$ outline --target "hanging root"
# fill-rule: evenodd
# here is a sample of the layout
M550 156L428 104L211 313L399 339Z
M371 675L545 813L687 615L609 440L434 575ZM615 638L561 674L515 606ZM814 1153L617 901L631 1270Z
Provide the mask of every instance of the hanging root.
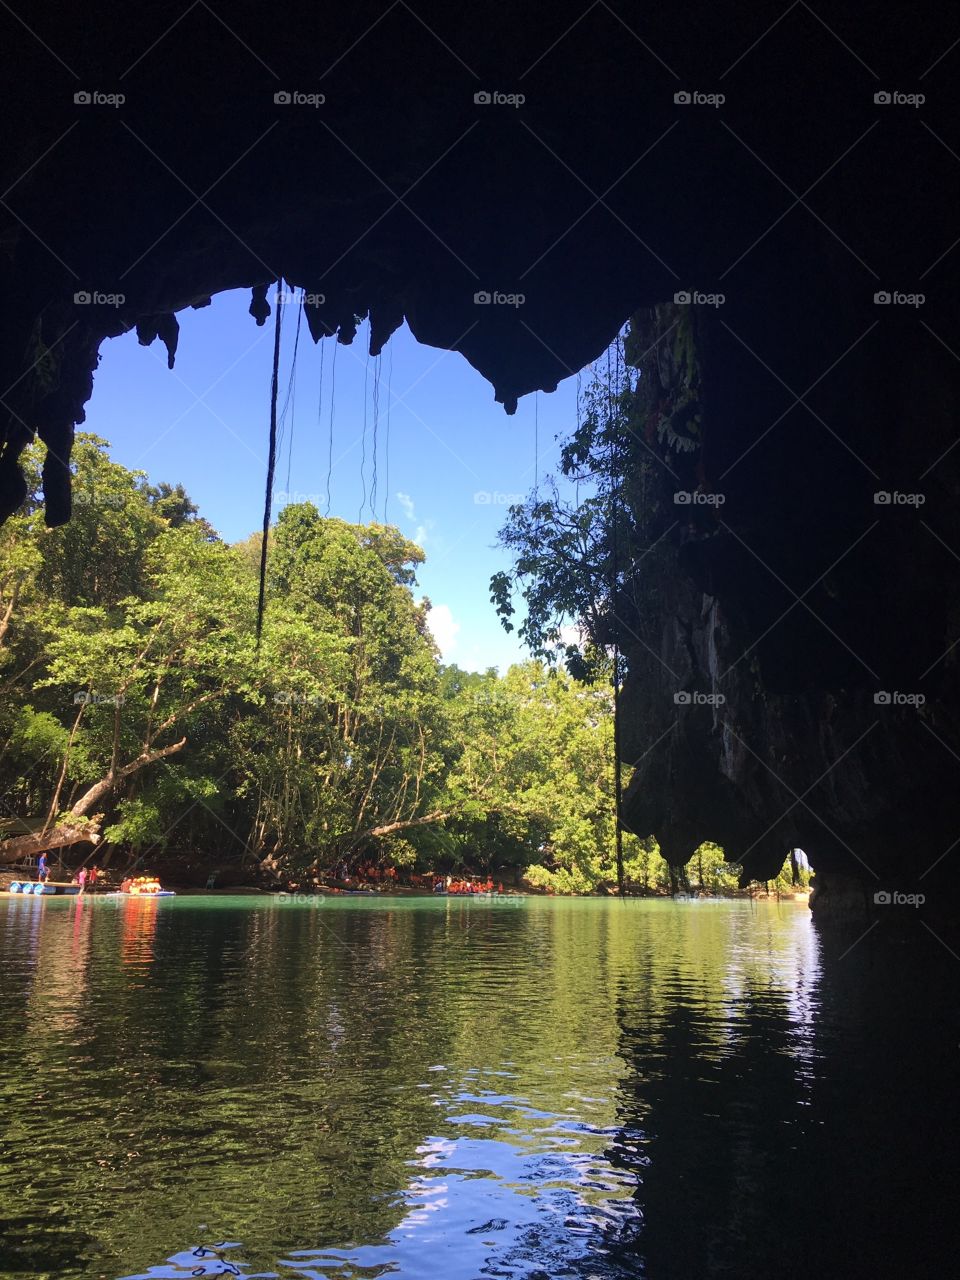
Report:
M256 627L256 644L259 649L261 639L265 604L266 578L269 530L272 508L272 495L276 457L278 388L282 308L278 297L275 314L275 330L272 375L268 461L263 520ZM282 277L277 280L278 296L282 286Z

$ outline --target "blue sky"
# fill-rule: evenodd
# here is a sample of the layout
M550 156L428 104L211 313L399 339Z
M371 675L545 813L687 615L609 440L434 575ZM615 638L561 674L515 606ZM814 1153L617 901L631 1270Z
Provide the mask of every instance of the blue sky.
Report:
M431 622L445 660L472 669L507 665L526 656L512 635L504 633L489 601L490 574L509 566L509 557L494 546L509 503L533 488L537 455L540 478L557 471L557 436L566 436L576 421L576 379L565 379L554 394L523 397L512 419L494 401L492 388L460 355L418 344L405 326L392 337L381 358L378 387L375 362L367 357L367 324L362 326L353 345L335 349L332 338L314 347L305 322L301 325L294 396L286 417L276 471L274 511L289 501L310 500L326 512L331 393L333 389L333 464L329 514L356 522L370 520L374 478L373 429L377 417L375 510L421 545L428 556L418 575L420 590L434 605ZM179 313L181 332L175 370L168 371L163 345L141 348L133 333L104 343L84 428L109 440L113 458L130 468L146 470L152 481L182 482L207 519L229 542L242 539L262 524L274 318L258 329L248 313L249 291L219 294L207 308ZM282 408L290 373L297 309L289 305L284 312L280 401Z

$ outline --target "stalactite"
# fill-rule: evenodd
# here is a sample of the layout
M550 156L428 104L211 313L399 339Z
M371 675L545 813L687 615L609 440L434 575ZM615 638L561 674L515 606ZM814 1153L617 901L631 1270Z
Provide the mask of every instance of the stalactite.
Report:
M249 314L254 317L258 327L262 327L271 312L270 304L267 299L268 284L254 286L249 309Z

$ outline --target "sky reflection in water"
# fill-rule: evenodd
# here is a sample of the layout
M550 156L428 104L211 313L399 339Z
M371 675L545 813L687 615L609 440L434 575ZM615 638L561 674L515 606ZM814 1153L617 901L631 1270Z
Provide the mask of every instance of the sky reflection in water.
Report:
M0 1270L5 1276L156 1277L228 1274L303 1277L578 1277L803 1275L842 1253L837 1204L858 1205L853 1250L879 1276L898 1257L874 1149L868 1162L854 1150L880 1093L901 1088L895 1050L929 1040L933 1020L867 945L842 960L821 946L805 907L791 904L631 902L530 900L521 908L448 900L348 901L316 907L236 899L175 899L152 904L34 901L0 903L0 956L8 992L0 1017L0 1071L6 1095L0 1176ZM910 1138L917 1116L902 1106L880 1135L892 1160L949 1160L946 1140ZM924 1053L934 1089L947 1059ZM899 1201L916 1230L921 1197ZM884 1242L870 1237L880 1218L888 1223ZM819 1235L802 1227L819 1214Z

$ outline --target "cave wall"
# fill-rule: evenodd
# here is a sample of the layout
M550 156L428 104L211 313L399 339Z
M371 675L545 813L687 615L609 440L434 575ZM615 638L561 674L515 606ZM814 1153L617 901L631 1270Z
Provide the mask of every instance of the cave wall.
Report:
M633 456L648 474L632 499L648 555L635 559L636 583L623 599L630 675L624 692L625 758L639 764L626 800L626 822L639 833L657 832L671 861L684 862L702 839L715 840L744 865L746 877L773 878L792 846L806 850L820 876L874 891L922 892L948 910L949 852L957 839L958 700L958 548L960 365L951 352L960 337L949 300L889 311L837 256L802 284L791 281L790 308L776 303L786 285L774 246L767 261L766 298L751 304L732 298L720 307L664 306L636 317L629 347L643 369L649 429ZM834 319L797 343L792 304ZM691 381L696 412L679 435L664 428ZM694 369L663 354L685 345L696 353ZM795 397L817 382L803 403Z

